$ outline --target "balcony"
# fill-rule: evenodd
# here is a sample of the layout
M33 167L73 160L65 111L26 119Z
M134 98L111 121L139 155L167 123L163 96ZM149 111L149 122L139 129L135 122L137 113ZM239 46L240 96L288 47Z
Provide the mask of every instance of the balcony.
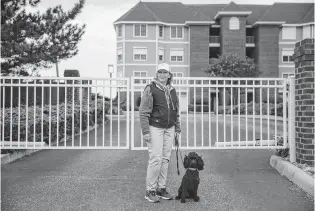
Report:
M255 47L255 43L254 36L246 36L246 47Z
M246 43L253 44L254 44L254 36L246 36Z
M220 47L220 36L209 36L209 47Z

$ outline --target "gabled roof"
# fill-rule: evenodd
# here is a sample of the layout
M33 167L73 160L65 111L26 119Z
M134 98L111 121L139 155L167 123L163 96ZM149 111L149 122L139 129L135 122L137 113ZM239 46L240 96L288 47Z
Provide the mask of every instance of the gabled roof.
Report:
M244 11L248 11L241 5L239 5L235 4L233 1L231 2L220 11L227 11L225 12L232 11L237 11L239 12Z
M246 23L247 25L251 25L257 21L268 9L268 8L272 6L269 5L241 5L249 11L253 11L252 12L248 17L247 15Z
M132 8L117 20L114 22L124 21L128 20L129 21L159 21L159 20L154 13L153 13L147 9L143 2L140 1Z
M275 3L272 5L259 5L237 4L231 2L228 4L183 4L180 2L144 2L140 1L132 8L117 20L114 23L122 21L153 22L176 23L181 24L185 24L185 22L208 22L215 21L216 16L229 12L237 12L247 14L246 24L251 25L258 21L261 22L284 22L289 24L314 22L314 3Z
M311 8L314 7L314 4L310 3L274 3L258 21L264 22L269 21L283 21L287 23L288 24L299 23Z
M185 5L180 2L143 2L147 7L149 9L159 17L162 22L171 23L185 23L185 21L210 21L209 17L206 16L195 11L191 10Z
M227 5L223 4L186 4L186 7L194 11L196 11L206 16L211 20L214 20L214 18L218 11L220 11Z

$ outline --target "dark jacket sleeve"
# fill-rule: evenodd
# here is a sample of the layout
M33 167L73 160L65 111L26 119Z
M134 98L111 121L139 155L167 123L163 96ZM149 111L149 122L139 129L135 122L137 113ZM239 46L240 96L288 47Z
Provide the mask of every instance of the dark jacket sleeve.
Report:
M152 94L150 90L150 86L147 86L144 91L141 100L140 109L139 107L140 123L143 136L150 133L149 126L149 121L150 117L153 107L153 99Z

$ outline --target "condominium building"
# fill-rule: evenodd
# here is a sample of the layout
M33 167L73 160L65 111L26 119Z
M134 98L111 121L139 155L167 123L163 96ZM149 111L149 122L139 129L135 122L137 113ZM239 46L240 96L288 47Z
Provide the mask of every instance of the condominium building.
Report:
M262 73L260 77L286 77L294 73L294 64L292 56L295 43L305 38L314 38L314 3L275 3L271 5L264 5L236 4L232 1L228 4L185 4L178 2L145 2L141 1L114 22L117 38L117 77L124 77L136 76L145 77L155 76L157 65L164 62L169 63L175 77L206 77L204 70L209 63L210 58L215 58L222 54L234 53L245 59L246 57L253 58L259 69Z

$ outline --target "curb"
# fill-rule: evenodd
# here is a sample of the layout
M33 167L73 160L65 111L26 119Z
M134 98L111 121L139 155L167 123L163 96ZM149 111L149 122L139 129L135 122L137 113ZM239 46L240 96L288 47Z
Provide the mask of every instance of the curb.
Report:
M4 165L10 163L23 157L28 156L36 152L44 150L45 149L26 149L28 150L18 151L14 151L13 153L9 153L7 154L1 155L1 165Z
M286 178L294 183L314 198L314 178L306 173L304 171L292 164L288 161L284 160L280 157L275 155L272 155L270 159L270 165L278 171L281 175L286 177Z
M22 151L15 151L12 153L4 154L3 156L1 153L1 166L12 162L23 157L28 156L36 152L42 151L47 149L19 149ZM52 146L56 146L57 144L56 142L52 142L51 145ZM64 138L62 138L59 142L59 143L63 143L64 142ZM96 126L92 126L91 128L90 126L90 131L96 128L94 127ZM81 134L87 133L87 130L83 131L82 132ZM73 136L75 137L79 135L80 134L77 134ZM48 146L46 143L45 146Z

